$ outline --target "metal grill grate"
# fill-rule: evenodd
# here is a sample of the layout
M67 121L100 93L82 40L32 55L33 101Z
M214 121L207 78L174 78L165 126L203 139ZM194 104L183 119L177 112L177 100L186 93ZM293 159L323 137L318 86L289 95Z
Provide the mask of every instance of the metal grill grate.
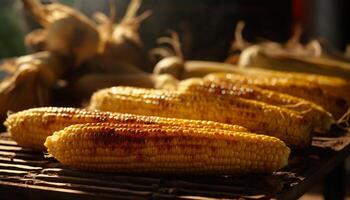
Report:
M19 147L14 141L10 140L8 134L0 134L0 192L5 199L39 198L46 199L156 199L199 199L224 198L265 199L281 197L287 195L292 199L297 198L319 177L329 172L335 164L345 158L348 152L347 148L338 152L314 147L291 156L290 164L284 170L273 174L260 174L233 176L220 176L164 177L117 174L107 173L97 173L85 172L64 167L52 158L48 158L42 153Z

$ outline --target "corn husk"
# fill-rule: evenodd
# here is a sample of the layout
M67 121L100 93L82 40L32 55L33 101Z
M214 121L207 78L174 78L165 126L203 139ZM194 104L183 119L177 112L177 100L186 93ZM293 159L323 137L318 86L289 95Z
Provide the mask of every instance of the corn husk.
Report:
M317 40L311 40L305 45L301 44L300 40L302 33L302 28L298 23L294 28L294 32L290 39L284 44L271 41L266 41L254 44L247 42L242 35L244 27L244 22L237 23L234 39L231 45L229 55L225 62L237 64L241 67L258 67L276 70L300 72L326 75L329 76L336 76L350 79L350 64L346 58L338 55L338 53L330 48L327 51L326 45ZM237 58L237 52L241 53Z
M51 4L43 5L37 0L22 0L25 7L33 16L39 24L43 26L45 30L45 41L41 41L38 43L44 43L45 49L56 54L70 59L76 66L83 62L83 61L92 57L101 50L101 46L100 36L95 24L88 18L78 11L57 2ZM32 32L27 38L29 44L30 37L34 42L34 38L39 40L38 38L42 37L43 31ZM37 44L35 41L33 44Z
M243 31L245 27L245 22L241 20L236 25L234 33L234 38L231 43L230 46L229 53L228 51L228 56L225 62L232 64L236 64L238 60L237 57L238 54L245 49L252 45L252 43L250 43L244 39L243 35Z
M98 23L98 29L102 39L103 51L98 55L87 61L84 65L94 65L91 63L102 63L109 66L118 67L122 64L132 65L146 71L151 71L152 65L148 53L144 46L139 34L139 28L142 21L149 17L151 13L150 11L147 11L138 16L137 17L137 12L142 2L141 0L132 0L123 18L115 26L114 21L114 12L112 12L111 17L107 17L107 16L101 13L97 13L93 16Z
M46 49L46 45L47 31L46 29L36 29L29 33L25 36L25 45L30 48L34 50L35 51L43 51Z
M50 105L50 96L51 90L54 86L58 78L62 75L64 68L58 58L47 52L42 52L21 57L5 61L1 66L2 69L7 71L10 75L0 82L0 120L5 120L8 111L19 111L33 107Z
M176 78L181 80L184 73L187 73L183 70L185 70L185 59L181 49L181 46L180 39L177 33L173 31L169 31L170 35L169 37L162 37L157 40L158 44L171 46L170 47L169 49L167 46L157 47L159 48L155 48L150 52L155 56L160 56L161 59L158 61L153 70L153 74L170 74Z
M350 65L349 63L325 57L306 57L302 56L282 55L274 55L268 54L260 45L256 45L250 47L246 49L241 53L238 65L243 68L248 67L259 67L273 70L290 71L308 73L339 77L350 79Z

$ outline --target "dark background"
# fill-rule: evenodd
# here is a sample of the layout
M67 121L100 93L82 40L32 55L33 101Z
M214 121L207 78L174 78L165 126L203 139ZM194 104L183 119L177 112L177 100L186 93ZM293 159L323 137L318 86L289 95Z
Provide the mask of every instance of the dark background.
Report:
M292 27L296 23L301 23L304 31L303 42L316 38L325 41L338 50L343 50L350 41L350 24L349 15L350 1L344 0L310 0L306 1L298 0L270 1L247 0L145 0L141 8L141 12L150 9L154 14L141 25L141 35L146 47L151 48L156 47L156 38L166 35L166 31L170 29L178 32L181 38L186 59L222 60L226 57L237 21L242 20L246 21L246 28L243 36L252 42L267 39L282 42L286 41L291 34ZM31 23L27 23L29 17L23 14L20 1L2 0L0 8L0 57L6 57L20 55L25 53L23 42L23 35L35 26ZM110 4L109 0L66 0L60 1L82 10L89 16L96 10L108 12ZM130 0L115 0L117 8L118 20L123 14Z

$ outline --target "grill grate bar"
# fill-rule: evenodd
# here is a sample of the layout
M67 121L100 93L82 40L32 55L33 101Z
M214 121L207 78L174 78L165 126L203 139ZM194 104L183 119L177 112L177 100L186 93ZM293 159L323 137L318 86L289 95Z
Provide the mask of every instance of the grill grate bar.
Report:
M210 197L215 198L219 197L224 198L238 199L245 195L243 194L237 193L217 192L213 191L197 190L193 190L180 188L175 190L175 194L178 196L187 196L185 195L197 196ZM245 199L251 199L247 195ZM260 195L264 198L266 196L264 195Z
M0 163L0 169L17 169L21 170L34 171L39 171L43 169L42 167L35 167L26 165L18 164L12 164L4 163Z
M141 190L148 190L153 191L155 190L160 186L155 184L149 185L140 185L124 182L126 183L113 181L95 179L87 178L71 177L67 176L53 175L37 174L39 175L32 175L33 179L40 180L48 181L61 182L65 182L81 184L87 184L103 186L114 187L118 187L126 189L131 189L143 191Z
M27 160L15 158L10 157L6 157L0 156L0 162L3 163L21 164L25 164L29 166L42 166L42 167L46 165L51 162L44 160Z
M26 175L30 172L27 171L21 170L16 170L4 169L0 169L0 175L14 176L17 175Z
M0 152L0 156L2 156L12 158L28 159L31 160L44 160L43 155L37 154L33 154L35 153L31 154L30 152L26 153L20 153L9 151L3 151L1 148Z
M35 199L55 199L78 200L84 200L88 199L90 200L111 199L124 199L128 200L128 199L132 200L143 199L147 199L139 196L131 195L122 195L98 193L89 192L71 189L58 188L54 187L34 185L27 184L15 183L7 181L2 181L0 184L0 190L6 191L10 191L15 188L16 190L16 197L24 193L24 195L28 195L28 190L30 190L32 194L37 195Z
M50 180L49 181L37 179L27 178L16 178L14 177L12 178L7 179L7 181L11 181L9 180L20 182L24 184L36 185L43 186L49 186L57 188L68 189L70 189L82 191L100 193L111 193L119 195L132 195L139 196L148 197L152 195L152 191L145 191L131 190L115 187L89 185L67 182L61 181L63 182L57 182Z
M125 182L138 184L143 185L150 185L154 184L159 185L161 181L159 178L152 178L132 175L128 176L122 175L117 175L114 173L99 173L95 172L95 173L88 172L69 169L53 168L47 168L42 171L43 174L48 174L52 173L60 175L69 176L79 177L90 178L108 180L112 181Z
M252 189L252 187L236 184L238 185L215 185L207 184L201 183L203 184L181 181L175 181L171 184L165 184L173 188L180 188L190 190L197 190L214 191L232 193L240 194L243 190L245 195L250 194L262 193L265 191L264 188L254 189Z
M16 146L0 145L0 149L3 151L19 152L29 153L33 154L31 153L35 153L36 152L30 149L24 148L17 146ZM37 150L37 154L42 154L42 152L38 151Z
M3 138L0 138L0 145L13 146L17 146L17 143L15 141L11 140L3 140Z

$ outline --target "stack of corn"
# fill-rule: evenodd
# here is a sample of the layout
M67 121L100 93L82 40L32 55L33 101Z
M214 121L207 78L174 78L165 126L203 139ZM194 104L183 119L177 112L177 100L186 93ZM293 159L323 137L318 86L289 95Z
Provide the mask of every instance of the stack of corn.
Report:
M279 169L287 164L290 150L281 140L273 137L255 134L240 126L224 124L216 122L157 117L84 110L72 108L36 108L23 111L10 115L5 123L13 138L22 146L40 149L44 149L44 145L48 148L48 152L63 164L80 169L96 171L126 172L139 173L145 172L150 173L179 174L223 174L255 172L271 172Z
M187 79L179 83L177 91L172 91L156 89L149 89L130 87L114 87L100 90L94 93L91 99L90 109L155 116L217 121L217 122L240 125L255 133L273 136L282 140L289 146L295 148L303 148L309 146L313 131L326 134L330 129L332 124L343 117L349 107L350 97L344 92L350 85L349 81L339 78L316 75L308 75L299 73L265 72L260 76L251 70L246 72L231 74L226 73L210 74L202 78Z
M211 74L204 77L185 80L179 83L176 91L119 86L105 89L95 92L91 99L89 110L70 108L37 108L27 110L10 115L5 123L13 138L22 146L44 150L45 149L61 162L69 166L86 170L124 172L139 172L177 174L195 173L200 174L221 174L247 172L272 172L288 164L289 148L304 148L310 146L313 131L326 133L335 121L342 118L349 104L350 96L344 93L350 84L347 80L314 75L290 74L279 72L258 76L250 72L245 74Z
M101 90L97 92L92 96L90 108L116 112L129 113L154 116L182 118L189 119L215 121L224 123L241 125L256 133L269 135L277 137L293 147L301 148L310 145L312 125L299 113L289 109L268 104L259 101L241 98L240 97L198 93L189 91L173 91L127 87L114 87Z

